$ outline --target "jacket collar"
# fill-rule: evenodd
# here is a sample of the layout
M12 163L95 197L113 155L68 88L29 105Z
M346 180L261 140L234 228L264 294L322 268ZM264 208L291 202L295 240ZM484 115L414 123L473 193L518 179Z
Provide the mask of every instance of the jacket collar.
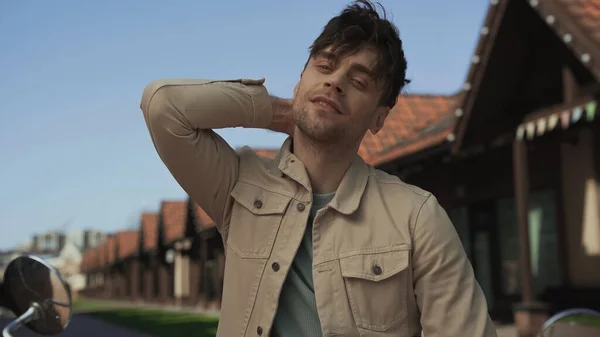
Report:
M370 173L370 168L357 153L351 165L345 174L341 182L336 191L335 196L329 205L340 213L348 215L354 213L360 205L361 200L366 188ZM303 164L291 151L293 141L291 137L288 137L281 147L274 160L274 164L282 175L286 175L300 184L308 190L312 192L311 184Z

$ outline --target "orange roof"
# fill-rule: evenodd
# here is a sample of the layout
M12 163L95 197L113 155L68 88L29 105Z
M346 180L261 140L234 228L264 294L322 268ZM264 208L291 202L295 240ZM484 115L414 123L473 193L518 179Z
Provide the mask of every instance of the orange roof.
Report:
M254 151L260 156L266 157L269 158L274 159L277 154L279 150L277 149L255 149Z
M403 95L398 97L397 101L387 117L383 128L375 135L367 132L359 149L359 155L368 163L375 166L419 151L431 146L444 142L450 132L454 122L453 109L457 102L457 96L427 95Z
M89 262L87 263L88 269L89 270L91 270L98 267L98 247L94 247L89 250Z
M545 15L551 14L556 17L558 23L551 26L559 35L572 34L573 38L569 46L579 58L586 54L591 57L591 62L584 62L586 67L594 74L597 80L600 79L600 63L596 61L600 58L600 0L557 0L555 9L552 5L544 4L548 7L545 11L543 7L539 11ZM566 19L561 18L561 13L565 13ZM547 1L551 4L556 3L553 1ZM571 26L568 21L573 21Z
M137 250L139 237L139 231L121 231L116 233L116 241L118 244L119 250L119 254L118 259L122 259L126 258L135 254Z
M188 211L187 204L185 201L163 201L161 205L160 216L161 216L165 231L165 238L167 244L175 240L182 238L184 234Z
M116 236L114 234L108 235L106 241L106 253L107 259L106 263L111 264L115 262L115 256L116 240Z
M195 211L196 219L196 223L197 227L202 228L207 228L212 227L214 226L214 222L208 215L199 205L195 204L195 208L196 212Z
M560 0L557 2L565 7L567 13L572 17L574 22L583 30L585 34L591 37L596 43L600 44L600 0Z
M81 261L80 265L80 269L83 273L84 272L88 271L96 267L97 263L96 256L96 247L90 247L92 248L88 248L83 252Z
M143 233L144 237L144 249L151 249L156 247L157 241L157 235L158 215L155 213L141 213L141 229Z
M444 142L451 131L454 121L453 111L458 101L458 95L449 96L439 95L401 95L387 117L384 127L375 135L367 132L359 149L358 154L368 163L375 166ZM265 157L274 158L278 150L274 149L254 149L257 154Z
M104 242L96 247L97 252L96 253L96 257L97 263L96 267L100 267L104 266L107 262L107 240L104 241Z

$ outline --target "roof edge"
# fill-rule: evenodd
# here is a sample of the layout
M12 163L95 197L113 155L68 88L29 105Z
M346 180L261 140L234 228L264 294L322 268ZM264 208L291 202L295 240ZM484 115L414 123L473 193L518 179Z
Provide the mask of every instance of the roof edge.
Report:
M461 90L464 95L457 105L455 110L456 122L451 133L450 139L454 140L450 150L455 153L460 149L470 118L472 108L491 55L495 39L497 35L505 14L507 6L510 0L492 0L488 8L484 22L480 31L480 37L476 45L471 65L467 73L466 79Z
M567 5L558 1L550 1L528 0L529 4L534 10L546 23L549 27L573 53L576 57L593 75L597 81L600 80L600 44L591 40L589 36L580 25L575 22L573 16L568 13Z

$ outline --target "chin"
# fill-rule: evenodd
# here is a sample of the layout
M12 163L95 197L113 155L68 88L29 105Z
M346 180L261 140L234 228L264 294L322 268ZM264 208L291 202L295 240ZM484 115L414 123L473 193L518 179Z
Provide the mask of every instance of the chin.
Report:
M334 127L328 127L322 124L314 124L308 127L300 128L302 132L306 137L315 142L322 143L336 143L343 139L344 135L344 131L342 128Z
M294 117L294 121L297 127L305 136L313 141L320 142L327 142L338 141L345 133L345 128L339 120L335 120L331 115L324 111L310 108L298 112Z

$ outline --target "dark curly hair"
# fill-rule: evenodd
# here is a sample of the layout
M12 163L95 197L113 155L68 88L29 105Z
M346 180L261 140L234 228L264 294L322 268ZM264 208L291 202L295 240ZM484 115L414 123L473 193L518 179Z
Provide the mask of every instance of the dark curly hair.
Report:
M387 18L384 7L378 3L384 13L380 16L374 4L367 0L357 0L346 8L337 16L331 19L317 38L310 47L310 53L309 60L327 48L331 47L331 56L336 60L353 54L365 46L375 47L379 53L374 72L376 79L380 80L383 87L383 93L379 104L391 107L395 105L397 97L405 86L411 81L406 79L407 63L398 30Z

